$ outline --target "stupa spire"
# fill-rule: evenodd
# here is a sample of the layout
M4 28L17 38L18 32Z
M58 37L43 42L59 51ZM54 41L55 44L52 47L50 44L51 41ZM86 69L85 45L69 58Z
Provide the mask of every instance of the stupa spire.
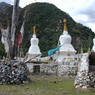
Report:
M36 26L33 26L33 31L32 29L33 33L32 37L35 38L36 36Z
M65 17L63 21L64 23L64 31L67 31L68 30L67 25L67 19Z
M33 26L33 35L36 35L36 26Z

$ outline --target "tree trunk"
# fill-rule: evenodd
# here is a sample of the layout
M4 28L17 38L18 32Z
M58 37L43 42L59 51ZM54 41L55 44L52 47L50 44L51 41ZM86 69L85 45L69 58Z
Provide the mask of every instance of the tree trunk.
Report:
M14 58L15 50L14 52L15 48L15 33L18 20L18 18L19 14L18 16L19 8L19 1L21 0L14 0L13 12L12 17L12 22L10 23L8 23L7 29L3 28L3 27L1 24L0 27L2 34L2 44L3 42L5 49L6 54L7 52L7 57L13 59Z
M9 46L10 57L13 58L14 56L15 42L15 33L18 20L18 16L19 2L21 0L14 0L13 12L12 17L11 31L11 35L10 39Z

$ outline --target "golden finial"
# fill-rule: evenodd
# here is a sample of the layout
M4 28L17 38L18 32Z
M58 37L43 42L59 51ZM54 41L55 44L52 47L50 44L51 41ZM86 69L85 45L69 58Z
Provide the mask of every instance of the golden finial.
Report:
M67 31L68 30L67 25L67 19L65 18L63 22L64 22L64 31Z
M36 26L33 26L33 34L36 34Z

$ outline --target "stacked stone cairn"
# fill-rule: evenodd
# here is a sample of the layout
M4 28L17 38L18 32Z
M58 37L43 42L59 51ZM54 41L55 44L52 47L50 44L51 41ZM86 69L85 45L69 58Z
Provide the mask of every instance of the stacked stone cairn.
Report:
M17 85L22 84L28 82L29 78L28 79L29 72L27 67L25 63L21 62L9 61L4 61L0 62L0 84L16 84Z
M77 75L75 79L75 84L74 82L75 88L81 88L85 89L90 88L95 88L95 72L93 72L89 71L89 55L87 52L85 55L84 53L81 59L81 62L79 63Z
M76 77L75 82L75 87L78 88L95 88L95 73L93 73L91 72L86 74L86 72L81 72L81 77L79 76Z

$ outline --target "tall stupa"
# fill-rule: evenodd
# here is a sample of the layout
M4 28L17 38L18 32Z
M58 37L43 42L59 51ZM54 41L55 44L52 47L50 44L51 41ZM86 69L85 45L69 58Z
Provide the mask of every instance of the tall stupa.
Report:
M31 42L31 46L29 48L28 53L28 57L30 58L34 58L42 56L41 55L40 49L38 45L39 44L39 40L36 36L36 28L35 30L36 27L34 25L33 29L33 33L32 37L30 41Z
M69 70L72 70L72 67L69 66L73 65L72 66L76 63L77 60L75 60L76 58L76 51L72 45L71 43L72 39L68 32L67 25L67 21L68 20L64 19L64 28L63 33L64 34L60 35L59 40L59 45L60 47L58 52L57 53L57 58L56 62L58 65L58 75L60 76L61 75L65 75L69 73Z
M72 39L70 35L68 34L67 21L68 20L64 19L64 30L62 35L60 35L59 39L59 43L61 47L60 46L59 52L63 55L67 55L65 56L70 55L75 55L76 51L72 45L71 43Z

